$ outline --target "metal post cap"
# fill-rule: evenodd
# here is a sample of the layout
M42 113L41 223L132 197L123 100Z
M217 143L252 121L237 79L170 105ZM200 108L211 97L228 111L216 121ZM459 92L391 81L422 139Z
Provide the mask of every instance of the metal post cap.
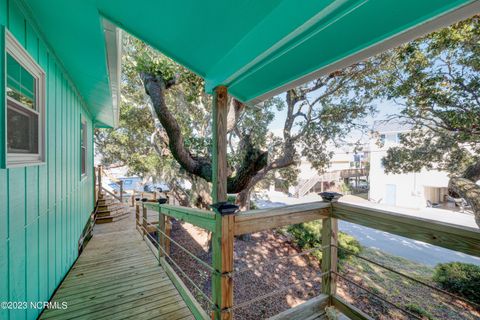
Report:
M226 202L217 202L219 203L212 204L210 207L214 209L219 213L222 215L228 215L236 213L239 209L239 206Z

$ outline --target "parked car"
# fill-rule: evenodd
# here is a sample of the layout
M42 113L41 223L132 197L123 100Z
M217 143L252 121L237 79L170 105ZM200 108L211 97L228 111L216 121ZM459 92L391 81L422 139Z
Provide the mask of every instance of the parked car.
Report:
M166 184L158 183L156 184L148 184L144 185L143 191L148 192L155 192L153 191L160 192L168 192L170 191L168 186Z

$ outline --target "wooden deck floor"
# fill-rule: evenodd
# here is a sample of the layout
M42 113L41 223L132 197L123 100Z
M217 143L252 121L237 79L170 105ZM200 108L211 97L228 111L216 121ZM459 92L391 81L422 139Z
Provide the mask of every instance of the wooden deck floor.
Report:
M113 223L95 226L94 235L77 261L70 271L53 297L52 302L66 302L68 307L64 310L58 309L50 309L43 312L39 319L166 319L170 320L193 319L192 315L176 289L152 253L147 247L136 230L133 213L128 218Z

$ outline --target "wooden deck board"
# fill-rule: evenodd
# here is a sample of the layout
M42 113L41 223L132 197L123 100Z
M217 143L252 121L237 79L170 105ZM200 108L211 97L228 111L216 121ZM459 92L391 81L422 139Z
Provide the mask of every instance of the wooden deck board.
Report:
M192 314L167 275L135 229L134 217L132 213L129 218L108 224L95 226L94 235L77 261L71 269L52 298L52 301L65 302L69 306L65 309L46 309L38 319L53 319L57 320L70 319L161 319L176 320L193 319Z

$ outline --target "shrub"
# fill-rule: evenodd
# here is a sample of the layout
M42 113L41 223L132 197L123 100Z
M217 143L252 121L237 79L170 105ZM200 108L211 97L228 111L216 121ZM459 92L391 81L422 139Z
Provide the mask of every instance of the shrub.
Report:
M452 293L460 295L469 300L476 303L480 303L480 266L465 263L455 262L447 263L438 264L435 268L433 279L438 284L444 289Z
M426 310L420 306L414 303L410 303L406 305L405 304L405 309L423 318L426 318L430 320L435 320L436 318L430 313Z
M307 250L316 247L321 247L321 233L322 223L318 219L317 221L313 221L289 226L286 231L292 236L295 243L302 249ZM342 248L355 253L359 253L361 250L361 245L354 237L340 231L338 240L338 244L340 248L338 251L338 258L342 260L348 257L350 254ZM312 253L316 258L321 259L321 250Z
M338 251L338 258L341 259L345 259L351 255L350 252L351 252L355 254L359 254L361 251L361 246L357 239L354 237L348 234L341 232L340 231L338 241L338 245L340 249ZM344 250L341 249L346 249Z

